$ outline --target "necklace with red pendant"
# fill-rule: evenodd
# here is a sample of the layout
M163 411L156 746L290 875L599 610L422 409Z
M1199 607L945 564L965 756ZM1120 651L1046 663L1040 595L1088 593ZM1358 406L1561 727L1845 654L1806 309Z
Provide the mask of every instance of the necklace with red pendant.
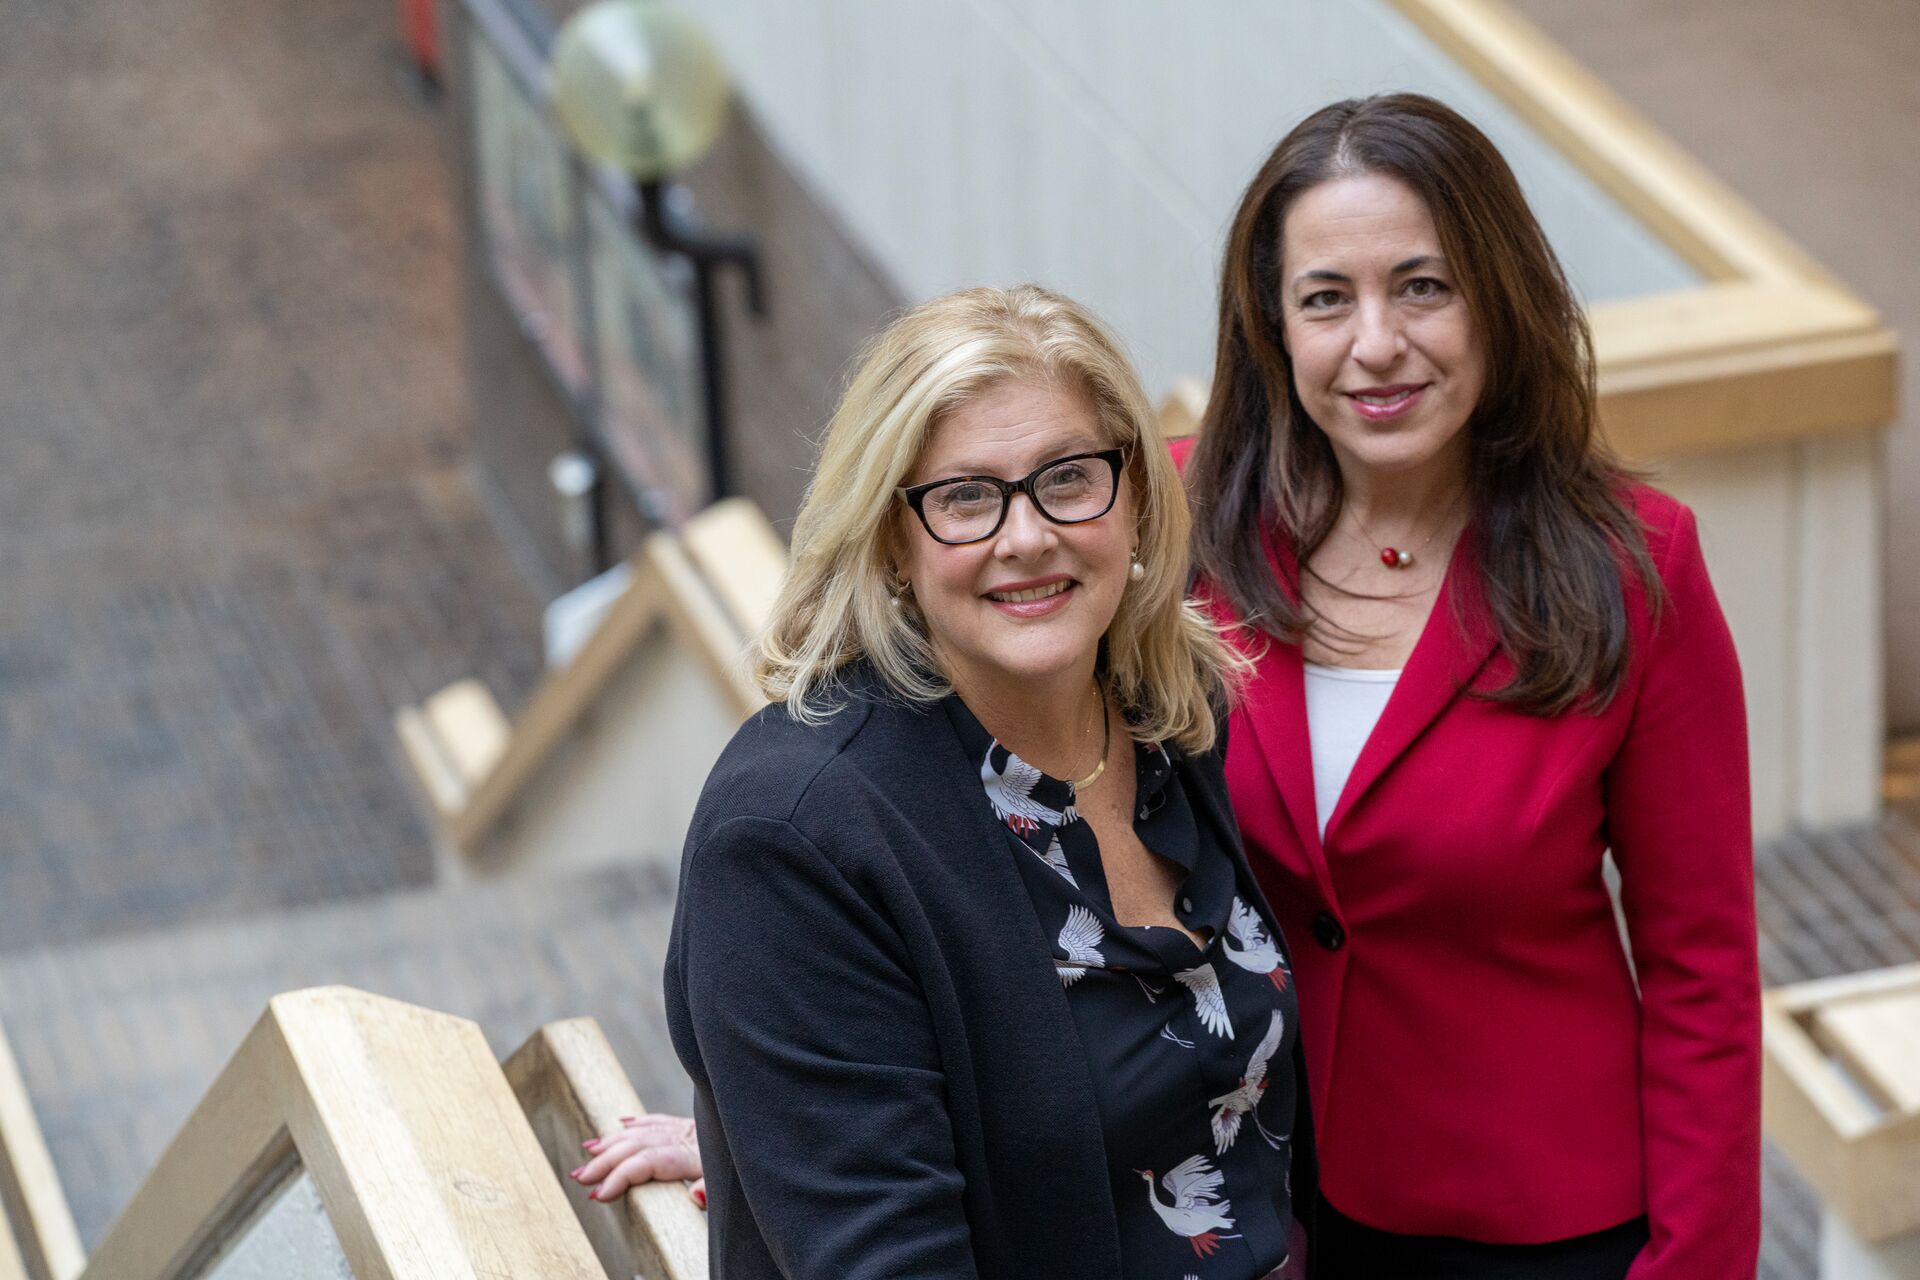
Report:
M1353 515L1355 522L1366 541L1379 548L1378 554L1382 564L1391 569L1400 570L1412 567L1416 560L1415 551L1423 553L1442 529L1448 526L1454 511L1464 493L1464 489L1458 492L1433 530L1412 550L1382 544L1372 535L1356 510Z

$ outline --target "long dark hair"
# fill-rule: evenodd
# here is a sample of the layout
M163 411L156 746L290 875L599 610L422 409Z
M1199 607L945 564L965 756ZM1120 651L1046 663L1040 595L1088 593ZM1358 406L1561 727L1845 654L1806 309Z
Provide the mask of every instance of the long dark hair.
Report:
M1421 95L1395 94L1337 102L1304 119L1271 152L1243 196L1228 236L1221 288L1218 345L1212 392L1186 475L1194 503L1197 565L1249 624L1286 643L1299 643L1321 623L1300 593L1299 572L1336 523L1344 497L1332 446L1300 403L1282 338L1282 234L1286 212L1302 193L1332 178L1384 174L1406 183L1425 203L1488 360L1483 393L1468 423L1469 548L1501 646L1516 668L1511 682L1484 695L1544 715L1579 705L1604 706L1619 689L1629 658L1623 572L1630 565L1657 604L1659 585L1625 487L1630 477L1597 437L1594 372L1588 323L1552 250L1501 154L1477 128L1445 105ZM1264 546L1275 535L1293 564L1276 580Z

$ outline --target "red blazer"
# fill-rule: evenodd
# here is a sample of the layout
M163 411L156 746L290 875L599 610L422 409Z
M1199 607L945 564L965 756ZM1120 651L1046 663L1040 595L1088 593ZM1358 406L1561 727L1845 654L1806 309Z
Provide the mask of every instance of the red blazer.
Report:
M1637 583L1629 583L1632 660L1622 691L1603 712L1537 717L1463 694L1510 678L1464 549L1449 567L1434 611L1320 838L1298 647L1253 639L1258 671L1232 718L1227 780L1252 864L1292 942L1325 1194L1343 1213L1386 1230L1523 1244L1574 1236L1648 1213L1652 1235L1631 1280L1753 1280L1760 1236L1758 983L1745 715L1737 658L1705 569L1692 513L1671 498L1641 487L1632 494L1668 597L1656 626ZM1610 846L1620 869L1633 968L1626 961L1600 868Z

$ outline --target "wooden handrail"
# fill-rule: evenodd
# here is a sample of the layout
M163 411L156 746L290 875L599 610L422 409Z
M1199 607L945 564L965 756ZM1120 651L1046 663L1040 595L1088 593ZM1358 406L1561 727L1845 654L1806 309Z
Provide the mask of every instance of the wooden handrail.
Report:
M85 1264L85 1255L69 1207L4 1031L0 1026L0 1280L73 1280Z
M1647 459L1881 426L1897 414L1897 339L1874 312L1781 231L1502 0L1387 0L1431 41L1494 94L1668 247L1707 278L1702 286L1673 293L1603 302L1591 308L1603 425L1611 442L1631 457Z
M725 611L739 637L756 638L766 625L787 571L787 548L759 508L749 500L732 498L712 505L686 524L681 533L682 545Z
M578 1018L544 1025L506 1060L505 1072L557 1175L582 1161L582 1141L619 1130L621 1117L642 1114L642 1106L598 1024L592 1018ZM703 1280L708 1274L707 1216L689 1201L683 1182L642 1184L614 1203L595 1203L570 1186L570 1200L609 1277L639 1276L642 1280Z
M310 1176L350 1268L358 1276L402 1280L432 1277L537 1276L547 1280L603 1280L600 1267L479 1028L471 1021L341 987L322 987L275 997L88 1261L81 1280L173 1280L216 1255L250 1211L300 1171Z
M1871 1243L1899 1238L1920 1229L1920 1208L1912 1194L1920 1179L1920 1077L1905 1047L1912 1042L1920 996L1920 963L1802 983L1768 991L1763 998L1763 1116L1766 1132L1819 1192L1824 1206L1837 1214L1860 1240Z
M10 1222L0 1216L0 1280L32 1280L27 1271L26 1264L13 1234Z
M1437 46L1519 115L1531 128L1708 280L1787 279L1837 285L1810 256L1573 58L1562 47L1502 0L1387 0Z
M679 530L651 534L632 558L629 584L573 658L542 681L510 728L483 687L465 680L396 715L396 726L411 763L452 845L468 854L480 847L642 644L663 624L697 655L732 714L743 720L765 703L745 668L746 648L765 622L785 571L785 548L757 507L745 499L727 499L706 509Z

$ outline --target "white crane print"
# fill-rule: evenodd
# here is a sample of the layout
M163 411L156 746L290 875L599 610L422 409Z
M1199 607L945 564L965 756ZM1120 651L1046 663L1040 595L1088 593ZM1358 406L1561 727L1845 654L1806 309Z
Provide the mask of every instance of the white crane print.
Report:
M1269 936L1257 912L1236 896L1233 901L1223 947L1229 959L1237 966L1252 973L1266 975L1277 990L1286 990L1287 974L1277 948Z
M1191 969L1177 972L1174 977L1193 994L1199 1019L1206 1028L1217 1036L1230 1039L1233 1034L1223 992L1217 975L1209 961Z
M1209 1101L1209 1106L1215 1108L1210 1120L1218 1154L1224 1155L1237 1138L1243 1116L1250 1116L1264 1138L1277 1150L1285 1139L1278 1139L1262 1126L1256 1110L1266 1091L1268 1066L1282 1041L1285 1023L1281 1011L1272 1012L1269 1028L1254 1050L1238 1087L1227 1094Z
M1204 1155L1195 1155L1178 1165L1159 1182L1171 1196L1171 1203L1162 1202L1156 1190L1153 1170L1137 1171L1146 1182L1150 1205L1168 1229L1187 1239L1197 1257L1208 1257L1218 1249L1223 1230L1234 1226L1234 1220L1228 1216L1232 1205L1217 1194L1225 1176L1213 1167Z
M994 750L1000 745L996 742L989 745L980 770L980 777L994 812L1012 829L1024 836L1032 834L1042 822L1057 828L1066 824L1070 813L1049 808L1032 799L1032 791L1043 776L1040 770L1008 751L1005 771L996 768L993 761Z
M1088 969L1104 967L1104 958L1098 948L1104 937L1104 929L1096 917L1084 907L1076 905L1070 909L1067 921L1058 935L1058 942L1069 958L1066 963L1056 963L1056 971L1064 988L1069 987L1084 977Z
M1068 862L1057 833L1051 837L1048 847L1044 853L1036 851L1036 855L1069 884L1075 888L1079 887Z

